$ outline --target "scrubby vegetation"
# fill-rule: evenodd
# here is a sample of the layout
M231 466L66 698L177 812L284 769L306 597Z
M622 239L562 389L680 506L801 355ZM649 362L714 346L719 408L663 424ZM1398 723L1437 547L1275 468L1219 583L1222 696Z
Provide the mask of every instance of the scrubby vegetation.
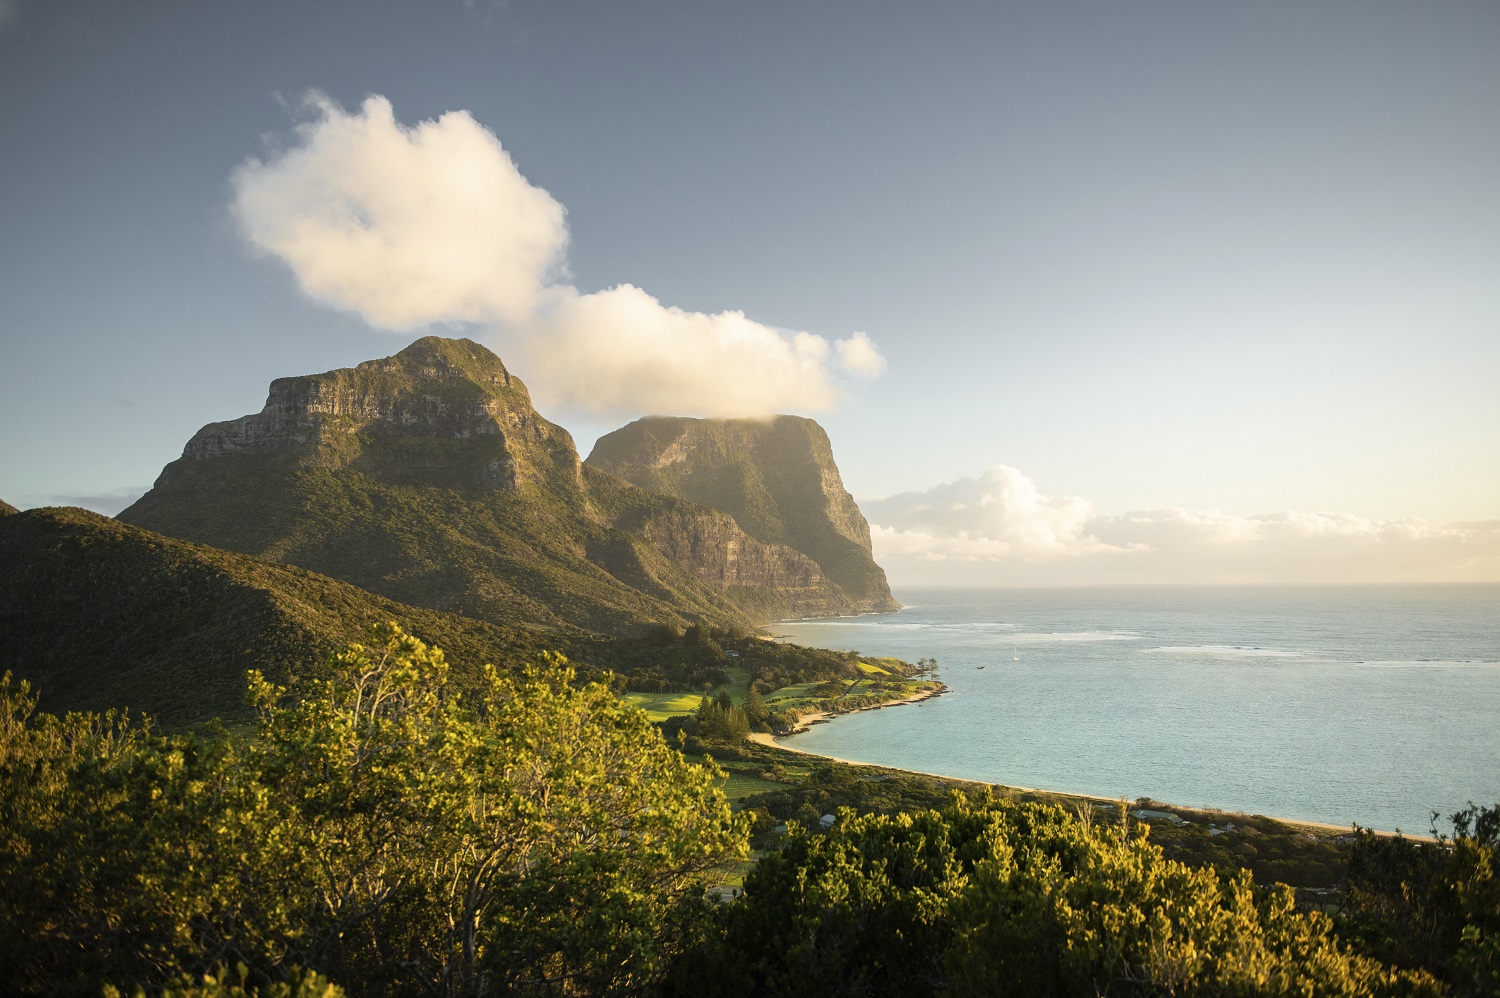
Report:
M24 683L0 686L0 977L14 994L98 994L101 982L156 989L243 964L256 986L294 979L303 969L326 974L351 994L629 993L647 989L703 930L709 915L699 885L709 871L744 855L744 820L732 817L712 770L694 764L664 743L646 719L599 684L576 686L561 660L547 660L513 680L488 669L480 690L456 696L443 654L392 628L371 647L352 646L331 664L331 678L292 694L254 674L250 684L260 723L245 737L220 731L164 736L119 714L44 716Z
M1453 836L1438 834L1434 815L1435 846L1400 837L1380 837L1366 830L1359 831L1349 867L1347 888L1340 913L1352 936L1364 950L1399 967L1428 968L1455 985L1455 992L1465 995L1500 995L1500 806L1480 808L1473 805L1451 816Z
M794 827L783 850L765 856L746 878L744 899L726 911L718 937L688 956L675 979L681 994L757 995L898 994L1162 995L1437 995L1442 986L1424 971L1393 970L1341 944L1327 915L1297 912L1290 890L1257 891L1246 873L1232 878L1164 858L1143 832L1128 836L1113 826L1087 828L1056 805L989 800L915 813L859 816L846 810L825 834Z
M861 676L859 653L791 645L756 637L746 631L695 625L679 630L663 623L648 628L641 636L625 639L603 639L577 645L585 657L616 672L621 689L646 693L692 691L727 685L734 681L731 671L762 696L789 685L838 679L853 679ZM914 668L896 659L878 659L894 677L905 677Z

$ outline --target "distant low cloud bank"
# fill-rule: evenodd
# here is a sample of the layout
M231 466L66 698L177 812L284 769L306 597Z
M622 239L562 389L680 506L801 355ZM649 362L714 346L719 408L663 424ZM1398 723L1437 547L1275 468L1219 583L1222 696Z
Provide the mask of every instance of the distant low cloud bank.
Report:
M1500 520L1437 525L1419 519L1377 520L1341 513L1281 512L1245 517L1220 511L1164 507L1103 516L1084 498L1042 495L1033 481L1015 468L995 465L976 478L963 478L925 490L860 503L871 525L876 557L897 584L1036 585L1130 583L1500 581Z
M732 310L709 314L670 307L630 283L587 294L567 283L566 253L569 237L564 206L523 176L496 136L461 110L410 127L399 123L388 100L372 95L354 115L319 94L308 97L311 118L297 128L291 145L262 159L249 159L234 171L232 211L252 246L287 263L305 292L325 304L357 314L374 326L404 333L435 323L479 323L491 329L502 356L529 382L541 402L618 415L650 413L743 416L785 411L824 411L834 406L849 381L877 377L886 364L870 337L858 332L835 343L812 333L776 329Z

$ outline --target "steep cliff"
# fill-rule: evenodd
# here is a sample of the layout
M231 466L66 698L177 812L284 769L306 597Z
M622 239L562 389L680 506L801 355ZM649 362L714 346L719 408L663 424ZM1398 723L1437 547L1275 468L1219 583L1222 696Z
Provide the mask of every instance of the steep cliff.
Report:
M782 415L766 420L736 419L724 420L658 416L640 419L599 439L586 463L650 491L680 498L729 513L748 534L765 543L786 545L809 556L860 612L897 609L882 569L872 560L869 525L842 483L826 433L813 419Z
M203 427L143 498L119 515L121 520L169 535L297 565L401 601L492 621L621 632L647 621L741 625L787 615L847 612L849 601L805 556L784 545L750 538L729 515L669 497L654 496L594 469L583 469L570 435L535 412L525 387L490 350L470 341L427 337L391 357L328 373L275 380L262 412ZM783 589L781 578L800 582Z

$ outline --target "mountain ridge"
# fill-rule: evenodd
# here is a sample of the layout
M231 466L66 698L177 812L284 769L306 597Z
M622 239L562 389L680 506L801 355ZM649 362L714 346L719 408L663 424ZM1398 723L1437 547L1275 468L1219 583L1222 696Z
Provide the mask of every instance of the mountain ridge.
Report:
M810 558L786 544L757 540L727 513L676 497L649 492L582 462L568 432L536 413L524 384L493 353L474 341L423 337L395 355L320 374L275 379L261 412L201 427L144 496L118 516L124 522L173 536L319 572L398 601L496 622L623 633L649 622L749 627L778 618L852 613L857 604Z
M786 544L810 556L830 580L846 592L859 613L898 609L883 572L873 559L869 524L842 483L827 434L816 421L800 416L781 415L763 419L700 419L689 417L649 416L600 437L584 464L619 476L648 491L669 495L726 512L751 536L763 542Z

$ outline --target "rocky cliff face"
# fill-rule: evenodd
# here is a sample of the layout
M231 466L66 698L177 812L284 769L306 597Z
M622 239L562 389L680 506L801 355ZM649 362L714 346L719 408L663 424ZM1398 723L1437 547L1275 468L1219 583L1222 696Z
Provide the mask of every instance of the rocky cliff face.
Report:
M764 543L789 546L815 561L826 578L843 590L854 607L864 612L896 609L883 572L872 558L869 525L842 483L826 432L814 421L796 416L780 416L765 420L720 420L648 416L599 439L586 463L650 491L681 498L729 513L747 533Z
M577 482L580 462L570 434L536 413L524 384L513 378L496 355L472 341L427 337L416 342L396 356L322 374L278 379L272 383L265 407L258 413L202 427L184 447L183 459L200 460L250 453L297 455L305 463L332 468L342 467L365 453L365 448L350 447L348 437L364 434L394 439L473 440L471 473L481 484L508 489L543 483L558 471Z
M262 412L202 427L147 494L119 516L128 523L177 537L309 568L403 602L495 621L618 631L644 621L759 623L777 616L852 612L854 604L814 561L788 546L752 538L731 517L680 498L653 495L590 468L586 475L570 435L535 412L526 388L493 353L471 341L428 337L392 357L322 374L276 380Z
M759 586L777 589L798 590L827 586L828 581L815 561L784 545L765 544L749 536L728 516L707 516L690 509L672 509L647 520L642 529L643 536L672 561L717 588L725 589L735 586Z

